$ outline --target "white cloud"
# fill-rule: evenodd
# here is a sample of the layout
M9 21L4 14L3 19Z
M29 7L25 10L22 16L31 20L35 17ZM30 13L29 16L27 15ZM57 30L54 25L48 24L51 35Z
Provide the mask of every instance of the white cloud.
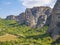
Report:
M18 0L22 2L22 5L26 7L26 8L30 8L38 6L48 6L53 7L54 3L55 5L56 0Z

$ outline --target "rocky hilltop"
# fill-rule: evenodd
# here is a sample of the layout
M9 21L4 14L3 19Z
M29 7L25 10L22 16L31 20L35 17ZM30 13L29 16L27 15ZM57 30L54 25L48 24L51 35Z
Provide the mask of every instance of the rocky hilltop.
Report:
M39 7L27 8L24 13L22 13L17 16L12 15L8 16L7 17L6 19L12 20L12 19L17 21L21 24L23 24L23 23L29 26L34 28L39 27L43 27L45 25L49 25L50 21L49 23L50 19L51 15L50 16L52 9L50 7L42 6Z

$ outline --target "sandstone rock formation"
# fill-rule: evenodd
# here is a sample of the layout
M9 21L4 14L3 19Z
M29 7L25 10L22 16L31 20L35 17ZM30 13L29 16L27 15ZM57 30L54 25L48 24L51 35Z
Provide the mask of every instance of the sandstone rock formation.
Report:
M47 32L50 33L53 39L53 41L56 41L59 37L60 39L60 0L57 0L57 1L54 7L51 15L52 15L51 18L51 23L49 28Z
M49 7L42 6L40 7L28 8L25 10L25 13L21 13L20 15L16 16L9 16L5 19L14 19L20 23L21 24L25 23L27 25L31 27L35 27L33 28L39 27L43 27L44 25L48 25L50 23L47 21L50 21L50 19L47 20L47 18L50 18L50 16L52 9Z

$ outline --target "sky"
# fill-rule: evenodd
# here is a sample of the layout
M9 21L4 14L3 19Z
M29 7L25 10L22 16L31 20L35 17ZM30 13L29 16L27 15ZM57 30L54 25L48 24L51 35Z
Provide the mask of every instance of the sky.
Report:
M53 8L55 3L56 3L56 0L0 0L0 17L2 18L6 18L6 16L11 15L16 15L16 16L25 11L26 8L31 8L39 6L39 7L42 6L48 6L52 8Z

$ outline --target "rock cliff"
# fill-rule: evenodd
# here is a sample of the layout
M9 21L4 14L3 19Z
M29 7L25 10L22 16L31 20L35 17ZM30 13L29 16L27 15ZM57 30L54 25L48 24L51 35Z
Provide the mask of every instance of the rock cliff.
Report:
M60 39L60 0L57 0L57 1L54 7L51 15L52 15L51 18L51 23L49 29L48 28L47 32L50 33L53 39L53 41L56 41L59 37Z
M6 19L11 20L16 20L16 16L12 15L10 15L6 17Z
M14 16L10 15L12 16L7 16L6 20L7 19L14 19L20 23L21 24L25 23L27 25L31 27L35 27L33 28L39 27L43 27L45 25L49 25L50 16L52 9L50 7L42 6L41 6L39 7L27 8L24 13L22 13L17 16Z

